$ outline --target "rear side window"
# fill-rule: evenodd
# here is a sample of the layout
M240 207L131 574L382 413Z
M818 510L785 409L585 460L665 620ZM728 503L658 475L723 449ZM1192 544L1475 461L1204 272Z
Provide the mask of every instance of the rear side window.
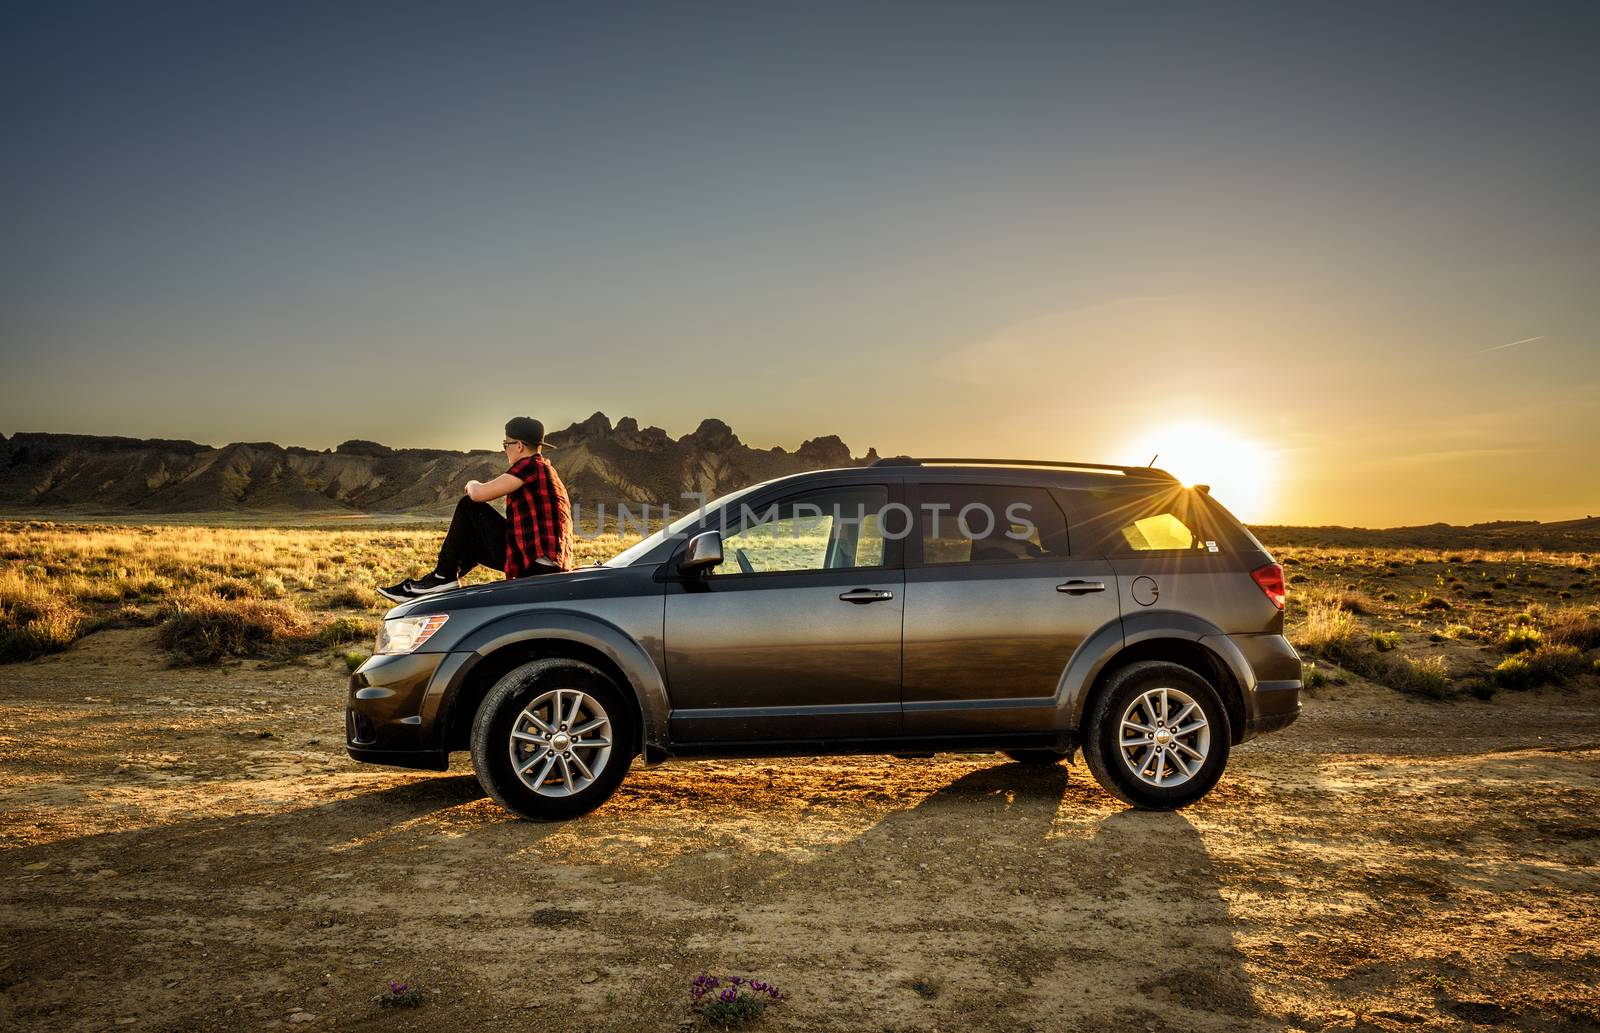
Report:
M1120 534L1129 549L1140 552L1151 551L1188 550L1205 547L1203 540L1176 514L1169 512L1134 519L1120 529Z
M924 566L977 563L1017 563L1065 557L1069 552L1066 520L1059 506L1045 489L1034 487L968 484L925 484L918 487L916 512Z
M1109 555L1138 555L1154 553L1215 553L1221 551L1212 523L1187 490L1176 487L1155 492L1139 491L1093 490L1072 493L1072 505L1090 519L1090 527L1082 537L1094 540Z

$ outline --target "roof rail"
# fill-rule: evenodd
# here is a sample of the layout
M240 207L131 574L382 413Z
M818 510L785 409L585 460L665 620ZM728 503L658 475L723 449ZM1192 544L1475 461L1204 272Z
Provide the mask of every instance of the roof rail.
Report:
M1128 466L1087 462L978 458L916 457L902 455L881 458L873 462L871 466L901 467L914 466L999 466L1068 469L1102 472L1115 472L1128 476L1170 481L1177 481L1176 477L1164 469L1142 466Z

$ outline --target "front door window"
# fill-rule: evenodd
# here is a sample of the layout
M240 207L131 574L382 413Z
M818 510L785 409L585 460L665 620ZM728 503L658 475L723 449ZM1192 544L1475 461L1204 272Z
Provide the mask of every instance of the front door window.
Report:
M885 563L885 542L880 519L887 504L887 489L879 485L860 489L824 490L790 498L769 506L743 509L732 528L723 534L724 562L709 573L715 577L790 572L876 568Z

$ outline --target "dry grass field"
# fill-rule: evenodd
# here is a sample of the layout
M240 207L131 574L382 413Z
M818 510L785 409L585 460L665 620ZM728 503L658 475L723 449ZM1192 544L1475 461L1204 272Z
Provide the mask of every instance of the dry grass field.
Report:
M378 617L391 606L373 588L430 571L441 535L437 529L391 528L372 532L188 526L61 525L39 521L0 523L0 662L23 660L68 648L81 637L108 628L159 625L163 651L176 662L208 662L247 657L284 659L348 645L352 656L373 639ZM576 562L596 563L620 551L627 542L614 534L576 539ZM480 567L466 578L467 585L497 579L500 575Z
M342 754L345 671L367 654L383 605L370 586L424 570L439 532L85 526L17 521L0 526L0 1029L54 1030L431 1029L669 1030L692 1025L689 983L702 970L769 978L789 993L756 1023L768 1030L1596 1030L1600 1025L1600 586L1590 554L1304 546L1275 549L1290 577L1290 634L1309 662L1306 716L1290 729L1240 748L1215 793L1177 815L1126 812L1074 765L1040 773L992 755L682 763L633 772L610 804L577 821L547 827L514 821L483 798L462 759L447 775L360 767ZM381 1007L389 979L421 988L420 1008ZM618 551L615 539L580 543L581 563Z
M66 649L85 635L109 628L158 626L161 649L175 663L213 663L228 659L285 659L334 650L355 660L375 631L377 617L389 606L372 587L429 570L439 538L437 529L394 528L365 532L276 528L84 525L0 520L0 662L26 660ZM1292 640L1313 662L1309 677L1315 686L1356 674L1401 691L1444 699L1466 694L1488 699L1500 690L1574 684L1600 672L1600 585L1587 552L1278 547L1296 603L1289 615ZM601 562L630 543L614 533L577 540L577 563ZM466 579L469 584L499 577L481 567Z

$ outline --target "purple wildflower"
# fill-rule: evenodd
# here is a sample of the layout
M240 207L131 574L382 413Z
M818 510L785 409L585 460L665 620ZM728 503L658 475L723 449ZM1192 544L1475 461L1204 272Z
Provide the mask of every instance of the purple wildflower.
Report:
M714 976L707 972L702 972L692 979L690 989L694 1011L710 1017L718 1016L721 1008L746 1009L740 1013L746 1019L754 1014L758 1014L765 1005L785 1000L787 995L774 984L765 980L741 975ZM714 1019L714 1024L722 1019Z

